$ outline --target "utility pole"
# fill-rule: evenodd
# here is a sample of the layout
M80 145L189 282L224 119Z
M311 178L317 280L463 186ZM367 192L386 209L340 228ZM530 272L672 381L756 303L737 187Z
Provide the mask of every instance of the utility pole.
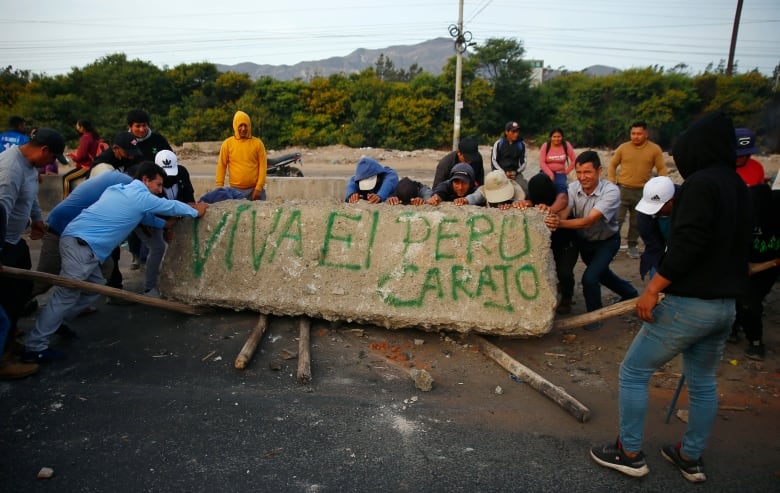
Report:
M726 70L726 76L731 76L733 71L734 57L737 38L743 2L743 0L737 0L737 7L733 27L730 48Z
M454 110L453 141L452 145L453 151L457 150L460 136L461 118L461 111L463 107L462 94L462 56L469 46L475 44L470 42L472 37L471 32L464 32L463 27L463 6L464 0L459 0L459 13L457 25L451 25L449 29L449 33L455 40L454 45L456 53L456 81Z

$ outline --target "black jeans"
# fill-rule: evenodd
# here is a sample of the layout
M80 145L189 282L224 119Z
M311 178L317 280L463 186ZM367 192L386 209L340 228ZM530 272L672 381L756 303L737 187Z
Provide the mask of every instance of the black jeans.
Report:
M743 295L738 297L736 301L736 316L735 325L741 326L744 330L746 338L749 342L762 341L763 333L763 324L762 320L763 312L763 300L772 289L780 273L780 267L776 267L750 276L747 290Z
M7 340L13 340L17 327L17 323L26 304L30 299L33 285L32 281L0 276L0 302L10 321L10 329L7 334L5 340L0 341L0 350L5 349ZM4 266L28 270L32 268L29 247L23 238L16 244L4 243L2 254L0 258Z

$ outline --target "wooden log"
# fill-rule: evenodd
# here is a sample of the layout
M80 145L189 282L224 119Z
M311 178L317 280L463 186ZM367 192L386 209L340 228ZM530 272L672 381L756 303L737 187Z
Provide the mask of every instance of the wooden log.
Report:
M637 298L632 298L603 308L582 314L555 320L552 328L560 330L581 327L596 322L633 312L635 309Z
M298 383L305 384L311 381L310 340L310 327L311 325L309 317L301 317L299 320L299 345L298 358L297 379Z
M268 316L265 314L260 314L259 319L237 357L234 363L235 369L245 369L248 363L252 358L261 339L268 325Z
M516 361L503 351L479 335L471 334L464 338L477 347L487 356L511 373L526 382L533 388L555 402L579 421L584 423L590 419L590 410L560 387L556 386L529 368Z
M780 265L780 258L764 262L756 263L749 263L749 275L753 275L760 272L773 268Z
M211 312L209 308L193 306L178 302L155 298L132 292L103 285L36 271L3 266L0 272L0 276L39 281L44 283L96 293L116 298L124 299L138 303L191 315L199 315Z

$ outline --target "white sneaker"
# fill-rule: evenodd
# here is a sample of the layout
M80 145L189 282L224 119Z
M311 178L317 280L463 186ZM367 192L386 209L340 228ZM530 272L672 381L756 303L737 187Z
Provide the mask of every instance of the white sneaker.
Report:
M161 298L161 295L158 288L151 288L153 289L146 290L144 293L145 296L156 298Z

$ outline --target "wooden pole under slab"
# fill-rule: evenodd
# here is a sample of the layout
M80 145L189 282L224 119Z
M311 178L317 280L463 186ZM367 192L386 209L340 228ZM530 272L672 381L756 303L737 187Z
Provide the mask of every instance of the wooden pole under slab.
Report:
M234 362L235 369L245 369L249 361L251 360L268 325L268 316L265 314L260 314L258 321Z
M563 330L582 327L592 323L633 312L636 306L637 298L632 298L603 308L582 314L558 319L553 322L553 329Z
M138 303L192 315L199 315L210 312L210 309L147 296L141 294L89 282L36 271L3 266L0 276L39 281L50 284L99 294L127 300Z
M503 351L479 335L471 334L466 337L467 341L479 348L483 353L511 373L515 375L544 395L558 404L565 410L579 421L584 423L590 419L590 410L560 387L556 386L529 368L516 361Z
M312 377L311 372L310 349L310 331L311 323L309 317L300 317L299 322L299 343L298 360L297 379L298 383L303 384L310 382Z

